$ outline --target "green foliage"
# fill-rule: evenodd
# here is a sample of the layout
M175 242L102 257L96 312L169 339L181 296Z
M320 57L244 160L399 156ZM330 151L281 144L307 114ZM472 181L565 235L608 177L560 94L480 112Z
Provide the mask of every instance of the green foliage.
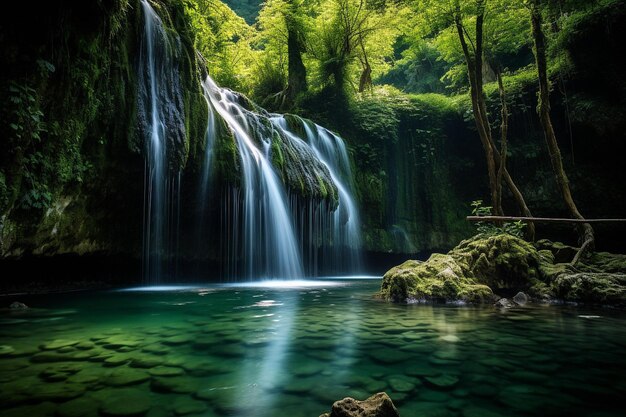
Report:
M513 222L504 222L501 227L492 222L477 222L476 227L477 231L482 234L487 235L509 234L519 238L523 238L524 231L526 224L521 221L517 221ZM472 215L477 216L492 216L492 207L488 206L483 206L483 200L476 200L471 202L472 211Z
M358 105L353 107L353 117L360 128L368 133L368 137L374 139L373 143L378 143L390 141L392 144L398 140L397 136L399 121L394 103L386 100L376 100L363 98Z
M377 80L378 83L385 84L391 84L406 92L415 93L444 93L446 85L442 80L443 77L448 70L448 65L442 60L440 51L428 40L414 40L404 35L396 45L395 50L402 49L400 59L392 63L388 71L382 74Z
M9 188L7 184L6 177L3 171L0 168L0 213L3 213L6 209L8 205L9 201Z
M40 110L36 90L25 84L20 84L15 81L10 81L9 86L9 94L10 110L9 112L11 119L8 124L12 131L13 142L17 142L24 138L31 138L37 141L41 141L41 133L47 129L43 117L43 112Z
M246 22L226 5L218 0L182 0L187 21L194 32L195 46L205 57L209 71L215 80L222 85L246 93L251 92L251 70L255 61L255 53L252 49L251 44L253 40L254 31Z

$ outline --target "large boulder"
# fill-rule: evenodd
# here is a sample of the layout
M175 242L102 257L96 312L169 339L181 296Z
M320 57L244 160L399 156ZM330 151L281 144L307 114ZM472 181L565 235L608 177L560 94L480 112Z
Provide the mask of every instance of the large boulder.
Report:
M416 300L433 301L463 301L477 303L495 301L494 294L513 294L523 290L523 298L519 293L513 300L516 306L525 304L531 299L552 299L609 304L626 304L626 256L601 252L593 253L575 266L570 264L574 248L545 240L533 244L515 236L505 233L494 235L480 234L462 242L446 254L434 254L425 262L411 260L391 269L385 274L381 287L381 294L384 298L397 302L411 302Z
M453 256L441 254L434 254L425 262L410 260L392 269L384 275L381 292L385 297L394 301L444 301L462 299L472 302L479 302L492 299L493 293L488 286L478 284L465 266L458 263Z
M497 235L478 235L461 243L447 254L434 254L425 262L409 261L388 271L384 276L381 292L384 297L395 301L418 300L446 301L459 300L470 302L494 302L493 290L526 290L540 281L541 275L540 267L542 257L533 245L517 237L507 234Z
M398 412L391 399L386 393L382 392L374 395L363 401L356 400L348 397L334 403L330 413L324 413L319 417L399 417Z
M612 273L599 273L579 272L577 273L563 273L556 276L553 281L552 285L555 294L559 299L605 304L624 304L626 301L626 274Z

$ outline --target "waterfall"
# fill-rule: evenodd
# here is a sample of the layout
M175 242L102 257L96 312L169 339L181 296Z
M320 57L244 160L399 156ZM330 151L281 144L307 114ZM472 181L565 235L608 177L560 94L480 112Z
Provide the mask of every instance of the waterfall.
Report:
M321 126L294 116L304 130L304 139L314 152L317 157L328 169L332 179L338 190L338 207L330 213L330 220L319 216L313 218L316 211L322 214L329 212L322 206L308 209L309 224L318 224L323 227L311 235L314 241L321 240L332 245L332 249L328 251L321 261L327 264L332 272L354 272L360 270L361 266L360 251L361 240L360 235L360 223L358 211L353 196L352 174L348 154L343 140L339 137ZM283 116L275 115L271 120L279 128L295 140L301 140L296 133L289 129L287 121ZM319 230L324 230L324 226L330 229L330 234L327 239L316 236L320 234ZM312 264L313 269L318 261Z
M239 95L227 89L221 88L209 76L202 85L210 104L209 126L216 126L211 108L215 110L233 132L240 158L242 175L242 187L227 190L221 197L223 206L219 220L223 227L221 235L223 274L237 279L246 278L271 277L290 278L305 275L354 272L360 271L360 223L357 207L353 197L352 176L348 154L343 140L325 128L295 116L290 116L295 126L290 126L285 116L265 113L262 109L250 110ZM304 197L285 186L272 163L273 141L280 137L284 145L298 155L299 168L314 183L323 176L337 188L335 206L326 199ZM207 146L215 145L215 133L208 132L207 137L212 137ZM206 169L211 169L207 163L201 177L207 177ZM214 152L208 149L207 154Z
M221 271L206 271L207 278L252 279L265 278L293 279L309 275L359 271L360 228L358 212L353 196L352 176L347 151L342 139L322 127L295 116L271 115L231 90L220 88L208 75L202 84L208 110L204 154L196 188L190 192L197 196L198 208L194 224L198 247L211 249L214 244L219 245ZM141 0L144 19L144 32L141 43L138 76L138 118L145 151L143 246L143 272L145 283L157 283L166 276L176 278L179 247L181 184L181 168L185 160L184 152L186 140L184 102L179 68L181 51L180 38L167 30L147 0ZM213 175L222 161L215 158L216 146L223 146L225 140L233 140L238 159L237 166L228 167L239 180L235 183L213 185Z
M287 197L283 183L278 177L272 166L269 153L271 144L271 137L261 137L261 143L257 144L250 132L257 127L258 121L255 116L240 105L237 97L231 91L219 88L208 76L203 85L213 107L231 129L235 138L242 168L243 182L241 219L243 238L241 245L241 255L245 265L245 270L240 272L247 277L296 278L304 275L296 237L288 207ZM232 211L239 214L238 209ZM239 224L239 218L234 222Z
M178 147L185 143L185 119L177 57L180 50L180 42L178 38L170 38L164 28L162 21L146 0L141 0L144 20L144 34L141 42L138 75L138 112L139 126L144 142L145 156L143 242L143 280L148 283L159 283L165 271L171 274L176 272L174 262L178 245L180 194L180 171L172 168L170 161L175 158Z

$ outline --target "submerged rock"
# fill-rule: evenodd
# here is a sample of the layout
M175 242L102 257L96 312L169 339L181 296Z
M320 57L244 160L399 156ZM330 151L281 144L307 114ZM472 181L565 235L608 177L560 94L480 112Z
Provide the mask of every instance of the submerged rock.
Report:
M45 350L55 350L75 345L79 343L79 341L75 340L56 339L45 343L41 345L40 344L40 349Z
M513 298L513 300L516 304L520 305L524 305L528 303L529 299L529 298L526 294L522 292L518 292Z
M512 299L500 299L495 304L501 308L527 304L531 298L546 300L557 298L567 300L609 304L626 304L626 255L616 255L605 253L594 253L574 267L568 263L558 263L557 260L569 259L573 248L543 240L533 244L515 236L504 234L486 235L480 234L462 242L446 254L434 254L425 262L410 260L389 270L384 276L381 288L382 297L397 302L410 302L417 300L440 302L462 301L476 303L493 302L496 298L493 293L519 291Z
M506 298L500 298L499 300L495 302L494 306L501 308L510 308L515 306L515 303Z
M451 389L457 385L459 381L458 376L450 374L441 374L443 375L429 377L425 377L425 380L431 387L444 390Z
M111 386L127 386L141 383L146 381L150 379L150 375L146 372L131 368L122 367L115 370L104 380L104 384Z
M323 414L319 417L399 417L398 412L391 399L387 394L382 392L374 395L363 401L359 401L352 398L346 398L335 402L332 406L331 412Z
M4 356L8 356L14 353L15 351L15 350L12 346L8 345L0 345L0 357Z

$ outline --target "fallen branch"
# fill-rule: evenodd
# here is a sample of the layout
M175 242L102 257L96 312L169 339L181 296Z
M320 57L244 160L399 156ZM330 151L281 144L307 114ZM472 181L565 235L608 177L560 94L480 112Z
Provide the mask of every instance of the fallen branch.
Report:
M490 222L509 221L520 221L528 223L577 223L581 224L594 223L626 223L626 219L583 219L561 218L526 217L510 216L467 216L467 220L471 222L477 222L486 221Z

